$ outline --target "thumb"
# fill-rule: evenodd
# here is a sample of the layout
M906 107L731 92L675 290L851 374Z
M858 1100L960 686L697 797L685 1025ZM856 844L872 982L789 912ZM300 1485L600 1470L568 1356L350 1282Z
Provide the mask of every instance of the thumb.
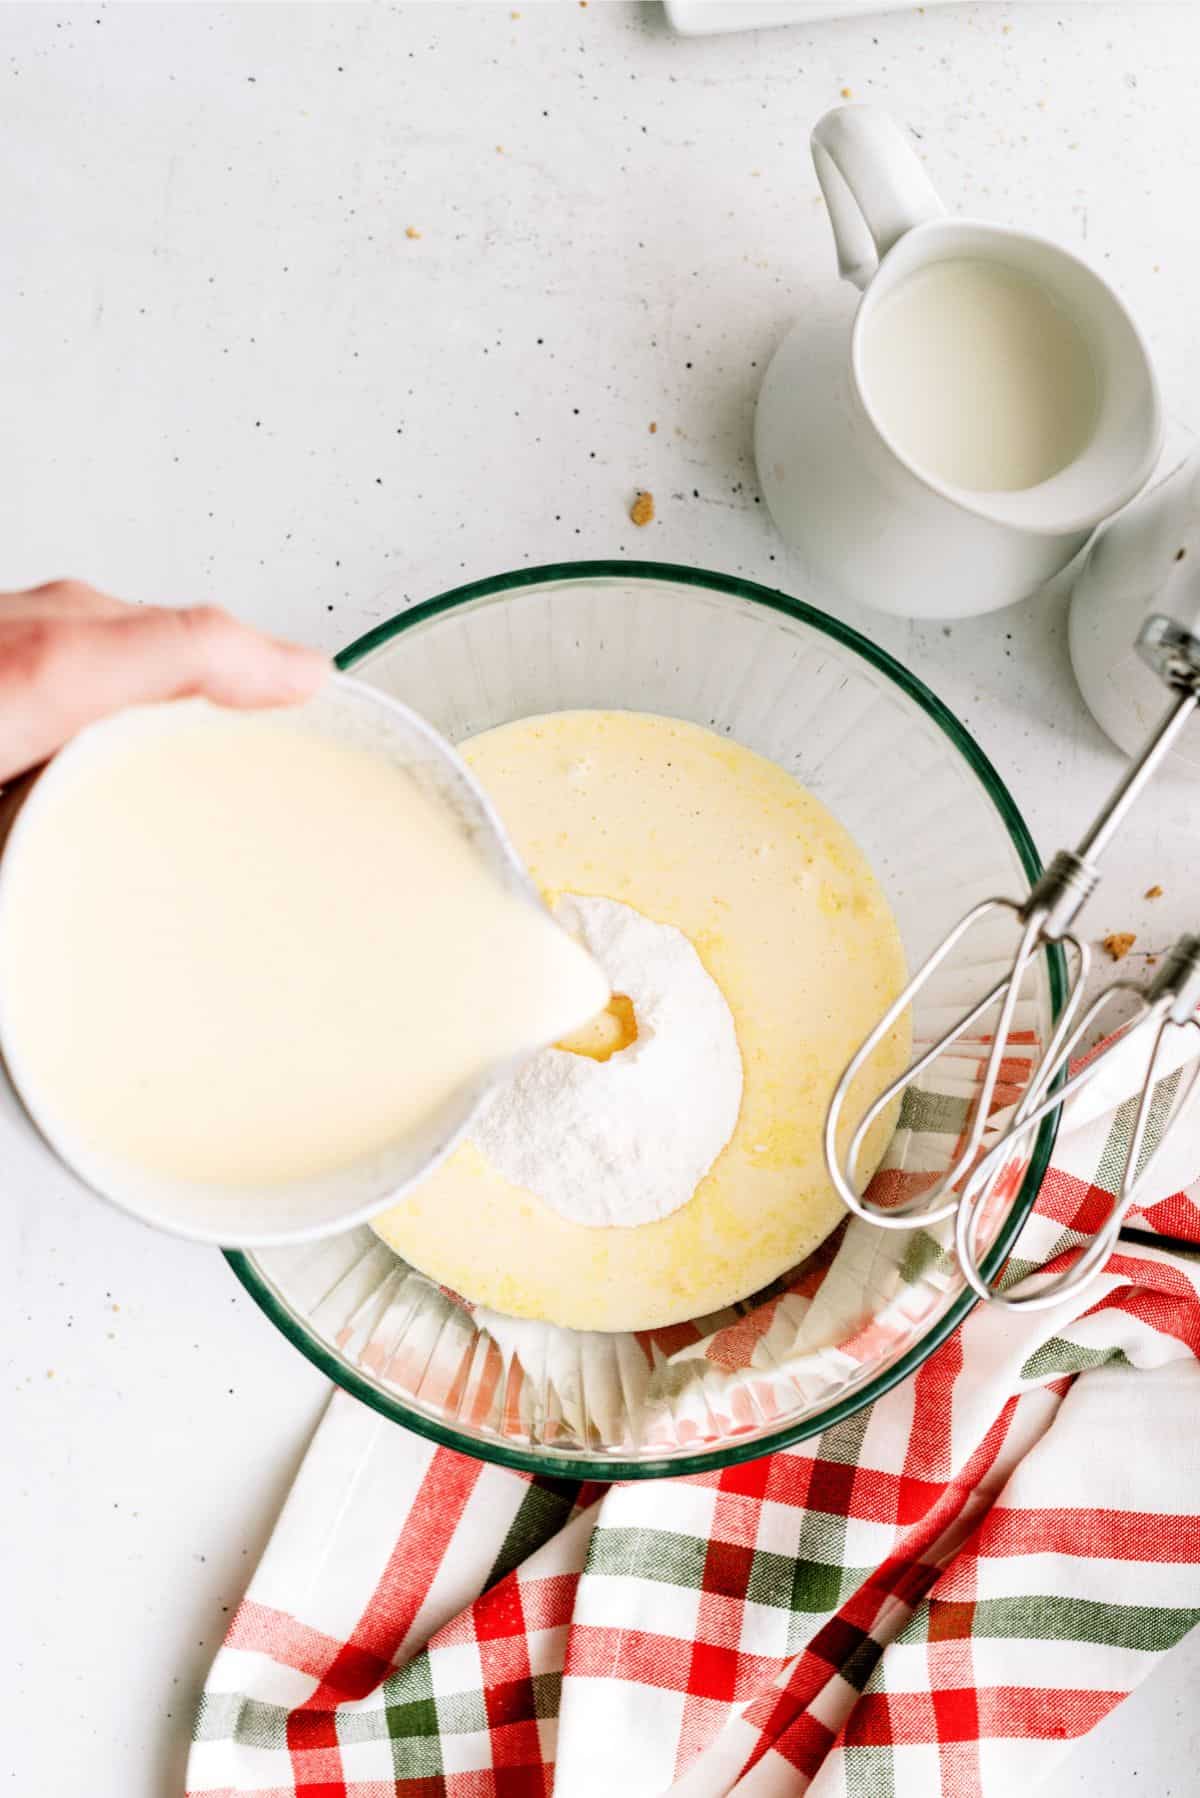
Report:
M313 694L329 670L329 660L315 650L258 633L216 607L184 609L152 608L89 622L81 636L87 634L87 699L92 717L129 705L198 694L231 707L263 707L295 703Z
M45 616L15 620L0 639L0 782L46 759L87 724L127 706L199 694L227 707L264 707L297 703L312 694L329 671L328 659L314 651L260 635L215 608L127 610L84 617Z

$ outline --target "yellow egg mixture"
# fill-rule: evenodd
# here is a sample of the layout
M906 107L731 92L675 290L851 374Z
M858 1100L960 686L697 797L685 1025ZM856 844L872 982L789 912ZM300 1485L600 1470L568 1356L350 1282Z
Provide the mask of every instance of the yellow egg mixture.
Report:
M650 1328L712 1312L765 1285L811 1252L844 1215L824 1166L820 1134L831 1089L850 1055L904 982L904 959L897 926L868 864L841 824L785 770L742 746L687 722L636 713L577 711L524 719L482 734L461 748L550 904L569 894L613 899L686 934L732 1012L742 1061L742 1101L733 1134L687 1203L659 1220L625 1227L578 1224L499 1175L470 1141L374 1224L380 1235L404 1258L455 1291L504 1313L599 1330ZM881 1049L866 1077L875 1093L908 1059L908 1027L900 1025ZM609 1031L572 1040L587 1053L608 1054L637 1028L617 999ZM887 1117L874 1130L863 1166L877 1163L892 1127Z

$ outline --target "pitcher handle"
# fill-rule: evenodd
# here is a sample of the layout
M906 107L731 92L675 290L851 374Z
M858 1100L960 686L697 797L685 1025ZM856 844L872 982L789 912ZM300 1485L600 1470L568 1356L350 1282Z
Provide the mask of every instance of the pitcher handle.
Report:
M912 147L889 114L868 105L851 105L833 109L822 117L812 133L811 148L817 176L827 205L836 245L840 276L862 289L868 285L882 259L900 238L913 227L944 215L945 209Z

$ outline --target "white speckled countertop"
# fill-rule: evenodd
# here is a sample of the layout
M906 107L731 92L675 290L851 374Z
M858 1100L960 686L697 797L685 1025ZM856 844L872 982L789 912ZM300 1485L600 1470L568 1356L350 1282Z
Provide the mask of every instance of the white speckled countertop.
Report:
M217 599L256 621L335 648L411 600L520 563L627 553L710 566L788 588L798 580L758 501L748 437L756 381L786 322L803 309L844 304L806 152L808 126L845 91L889 106L914 135L949 205L1058 236L1115 281L1148 332L1176 424L1200 429L1200 104L1200 8L1184 3L967 5L727 38L677 40L654 5L508 2L494 5L0 6L0 347L5 423L0 450L0 584L77 573L131 598ZM19 1797L155 1798L179 1790L187 1730L203 1673L288 1484L327 1388L245 1299L218 1255L157 1236L30 1173L6 1140L0 1230L3 1587L9 1659L3 1777ZM854 615L963 716L1008 779L1044 851L1069 840L1119 765L1074 693L1060 597L950 628ZM1178 1798L1200 1790L1199 1642L1192 1640L1073 1757L1055 1792ZM1091 927L1134 930L1151 951L1191 925L1200 793L1164 786L1121 838ZM626 517L636 487L654 491L659 519L641 532Z

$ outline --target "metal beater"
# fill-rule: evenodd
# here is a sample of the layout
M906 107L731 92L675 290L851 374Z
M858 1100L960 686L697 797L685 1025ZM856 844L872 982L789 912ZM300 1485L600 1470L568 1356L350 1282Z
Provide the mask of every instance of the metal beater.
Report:
M847 1209L863 1220L892 1231L925 1228L956 1214L955 1245L964 1276L978 1295L1009 1307L1045 1308L1077 1293L1100 1272L1171 1128L1184 1111L1200 1078L1200 1062L1180 1083L1165 1117L1155 1120L1156 1143L1144 1154L1164 1052L1173 1031L1197 1030L1192 1056L1200 1056L1200 1030L1194 1013L1200 998L1200 936L1183 936L1170 950L1157 974L1145 985L1119 979L1079 1013L1091 960L1088 946L1072 934L1073 923L1100 880L1099 862L1126 816L1200 705L1200 637L1163 615L1149 616L1138 637L1137 651L1173 694L1168 710L1076 848L1057 853L1024 902L997 896L978 903L955 925L906 985L849 1062L834 1091L826 1117L824 1147L828 1171ZM1112 1212L1076 1264L1032 1294L1013 1299L990 1288L979 1268L980 1220L1005 1170L1040 1123L1096 1076L1119 1047L1125 1054L1134 1032L1147 1038L1147 1054L1131 1136ZM857 1166L870 1125L955 1043L998 1006L996 1020L966 1129L952 1165L933 1188L902 1205L885 1208L868 1201L858 1183ZM952 951L985 920L1003 912L1013 915L1021 933L1009 970L871 1103L853 1130L844 1153L838 1145L852 1084L886 1036ZM983 1147L1022 982L1039 954L1053 944L1064 945L1073 955L1064 1005L1043 1052L1033 1060L1027 1085L997 1138ZM1117 995L1136 1005L1136 1015L1108 1047L1067 1078L1068 1063Z

